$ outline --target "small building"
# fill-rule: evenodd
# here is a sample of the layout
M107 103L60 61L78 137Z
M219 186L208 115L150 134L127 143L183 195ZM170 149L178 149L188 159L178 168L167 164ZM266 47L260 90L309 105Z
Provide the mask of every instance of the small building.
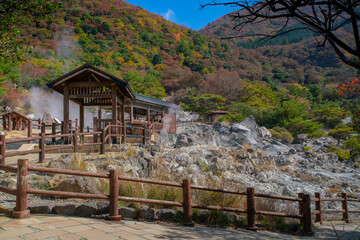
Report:
M91 106L98 106L98 117L93 118L93 127L94 131L102 129L108 124L122 126L124 131L130 131L131 126L135 128L143 127L150 130L149 134L156 131L166 130L169 133L176 133L176 118L171 109L178 109L176 105L157 99L137 94L133 92L128 83L106 72L88 64L86 64L70 72L47 84L49 88L63 95L63 108L64 132L69 132L69 102L70 100L78 104L80 113L79 125L79 131L84 133L84 107ZM104 119L101 115L101 109L108 109L111 113L111 119ZM133 136L129 132L128 136Z
M17 112L13 111L11 112L9 112L3 115L2 116L3 125L3 129L8 131L15 130L24 130L28 127L29 119L23 115Z
M214 111L213 111L207 114L207 120L209 123L213 123L217 121L222 117L223 117L230 112L222 110L216 110Z

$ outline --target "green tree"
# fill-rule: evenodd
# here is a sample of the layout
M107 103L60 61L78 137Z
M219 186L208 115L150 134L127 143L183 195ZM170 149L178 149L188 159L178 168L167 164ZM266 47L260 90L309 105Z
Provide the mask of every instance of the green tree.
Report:
M57 0L2 0L0 3L0 59L5 59L9 61L23 60L31 51L31 48L27 38L21 35L20 30L20 25L33 21L37 22L41 19L46 17L58 10L61 6L61 1Z
M137 93L140 94L147 96L161 99L162 98L166 97L166 93L165 90L159 80L161 78L161 74L155 71L151 71L144 75L145 76L140 75L140 73L135 71L128 71L126 75L124 76L124 80L128 82L129 83L132 90Z

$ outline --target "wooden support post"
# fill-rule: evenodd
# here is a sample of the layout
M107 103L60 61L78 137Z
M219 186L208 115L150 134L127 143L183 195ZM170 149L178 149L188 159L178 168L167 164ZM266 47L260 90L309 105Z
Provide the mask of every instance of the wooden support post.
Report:
M28 137L32 137L32 130L33 126L32 121L30 118L28 121ZM32 144L32 143L31 139L29 142L28 140L28 144Z
M255 231L257 231L257 227L255 225L255 192L254 188L247 188L247 225L248 223L247 229Z
M83 133L84 133L84 127L85 129L84 122L84 105L80 105L80 131L78 132Z
M123 104L121 107L121 120L123 127L122 135L123 134L122 140L123 144L126 144L126 129L125 114L125 107Z
M28 171L28 160L26 159L19 159L18 161L17 176L17 185L16 204L15 211L12 212L12 217L18 219L30 218L30 210L27 209L27 193L28 183L27 179Z
M22 130L25 130L26 126L26 123L24 118L22 121Z
M143 128L143 144L146 145L147 139L146 141L147 136L146 133L147 129L146 131L146 126L144 123Z
M5 148L6 144L5 141L6 135L4 134L0 134L0 140L2 143L0 146L0 154L1 158L0 161L0 165L5 165L5 156L6 152Z
M342 203L342 209L344 210L343 215L343 219L346 223L350 223L348 209L348 203L347 194L345 193L341 193L341 198L343 198Z
M111 125L116 125L117 123L117 91L115 87L116 86L112 86L112 91L111 89L112 95L112 116ZM112 142L115 143L117 143L117 137L114 137ZM116 133L116 129L118 129L119 128L115 128L113 129L112 129L111 133Z
M42 132L38 135L42 138L39 139L39 148L41 151L39 153L39 163L43 163L44 162L45 154L45 134L46 133Z
M97 132L97 131L101 129L99 128L98 130L98 125L97 121L98 123L97 117L94 117L93 120L93 132ZM95 133L93 136L93 142L96 143L97 143L98 137L97 133L96 135Z
M194 222L192 220L192 215L191 196L191 183L190 179L183 179L183 222L185 226L194 226Z
M12 131L12 122L11 113L9 113L8 116L8 129L6 130L11 131Z
M64 134L64 121L61 121L61 125L60 128L61 130L60 129L61 134ZM61 137L62 142L64 139L64 137Z
M315 222L320 222L318 223L322 224L322 220L321 203L321 196L319 192L315 192L315 198L316 198L319 200L315 202L315 210L318 211L315 215Z
M314 232L312 230L311 212L311 205L310 207L311 202L310 195L306 194L305 193L302 199L303 199L303 218L304 230L303 234L307 236L313 236L314 234Z
M114 221L121 221L121 216L119 216L118 201L119 193L119 189L118 170L113 169L111 170L110 171L110 199L109 210L110 210L108 219Z
M16 130L20 130L20 122L21 122L18 116L15 120L15 125L14 123L15 129Z
M52 135L56 135L56 124L54 121L52 124ZM56 140L56 139L54 136L52 139L52 143L55 144Z
M41 118L38 118L38 125L39 123L38 129L41 129Z
M67 85L68 84L64 84L64 88L63 93L64 91L63 102L63 110L64 128L64 133L67 134L69 133L69 89ZM68 137L65 137L65 143L68 143Z
M150 113L150 109L147 109L147 120L149 126L150 124L151 120L150 117L151 119L150 115L151 117Z
M133 106L131 102L130 109L130 124L133 124L133 118L134 120L133 111Z
M105 138L106 136L105 132L105 128L101 129L102 132L101 137L100 153L101 154L105 154Z

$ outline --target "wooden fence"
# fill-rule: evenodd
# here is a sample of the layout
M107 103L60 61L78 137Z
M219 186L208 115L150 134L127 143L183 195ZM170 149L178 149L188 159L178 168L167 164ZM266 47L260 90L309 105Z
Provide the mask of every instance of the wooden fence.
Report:
M99 150L100 154L105 154L105 148L106 144L114 143L118 143L118 138L122 139L122 143L126 143L126 138L141 138L143 144L148 144L151 140L151 136L153 128L151 123L149 126L137 127L126 125L111 125L109 122L104 128L99 131L85 132L79 132L78 120L76 120L69 123L70 128L69 133L63 133L63 130L56 130L59 128L64 129L62 124L55 124L49 125L41 124L41 131L37 136L31 133L33 124L29 124L28 137L13 139L6 139L6 135L0 135L0 164L5 165L7 157L19 156L37 153L39 154L39 162L41 163L44 161L46 152L65 149L73 149L74 153L79 152L81 147L95 146L99 146ZM38 141L38 148L30 150L6 152L6 144L21 143L21 142L32 143L34 141ZM92 135L92 142L85 142L83 137ZM65 144L55 145L57 139L62 138L64 143ZM46 146L46 140L51 139L53 145ZM51 133L46 133L46 129L51 127ZM137 134L133 134L134 130Z
M322 213L333 212L339 212L343 214L343 219L347 224L349 221L349 213L360 213L360 210L348 210L348 202L360 202L360 199L348 198L346 193L342 193L340 198L321 198L319 193L315 193L315 198L310 199L310 195L301 193L296 197L283 196L259 193L256 193L254 188L247 188L245 192L240 191L202 186L192 185L189 179L184 179L181 183L129 177L119 176L118 170L112 170L108 173L93 173L69 170L38 167L29 166L28 159L19 159L17 167L0 165L0 170L17 173L17 189L0 186L0 191L16 196L16 206L11 215L15 218L26 218L30 216L30 212L27 208L27 195L32 194L72 198L95 199L109 200L109 220L121 220L121 216L118 215L118 201L145 203L179 207L183 207L183 223L188 226L193 226L192 215L192 208L234 212L247 215L247 228L253 230L257 230L255 223L256 215L264 215L291 218L299 219L303 227L303 235L313 235L311 215L315 213L315 222L322 222ZM28 171L58 174L63 174L75 176L91 177L109 179L109 194L96 194L80 193L34 189L28 188L28 183L27 179ZM153 199L148 199L119 196L119 181L128 181L182 188L183 202L168 201ZM217 206L192 203L192 190L209 191L246 196L247 202L245 209ZM298 210L297 214L284 213L264 211L256 209L256 198L265 198L273 201L273 199L286 201L297 202ZM321 210L321 204L324 201L342 201L342 209L338 210ZM315 202L315 211L311 212L311 202Z

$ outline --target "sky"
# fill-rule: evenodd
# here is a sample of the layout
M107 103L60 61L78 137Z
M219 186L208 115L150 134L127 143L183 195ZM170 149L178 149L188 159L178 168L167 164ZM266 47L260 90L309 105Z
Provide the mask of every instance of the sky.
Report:
M131 4L139 6L151 12L158 14L162 16L166 19L170 21L174 22L180 25L184 25L194 30L198 30L204 27L209 23L214 21L220 17L234 10L230 7L218 6L210 6L200 10L200 5L212 0L125 0Z

